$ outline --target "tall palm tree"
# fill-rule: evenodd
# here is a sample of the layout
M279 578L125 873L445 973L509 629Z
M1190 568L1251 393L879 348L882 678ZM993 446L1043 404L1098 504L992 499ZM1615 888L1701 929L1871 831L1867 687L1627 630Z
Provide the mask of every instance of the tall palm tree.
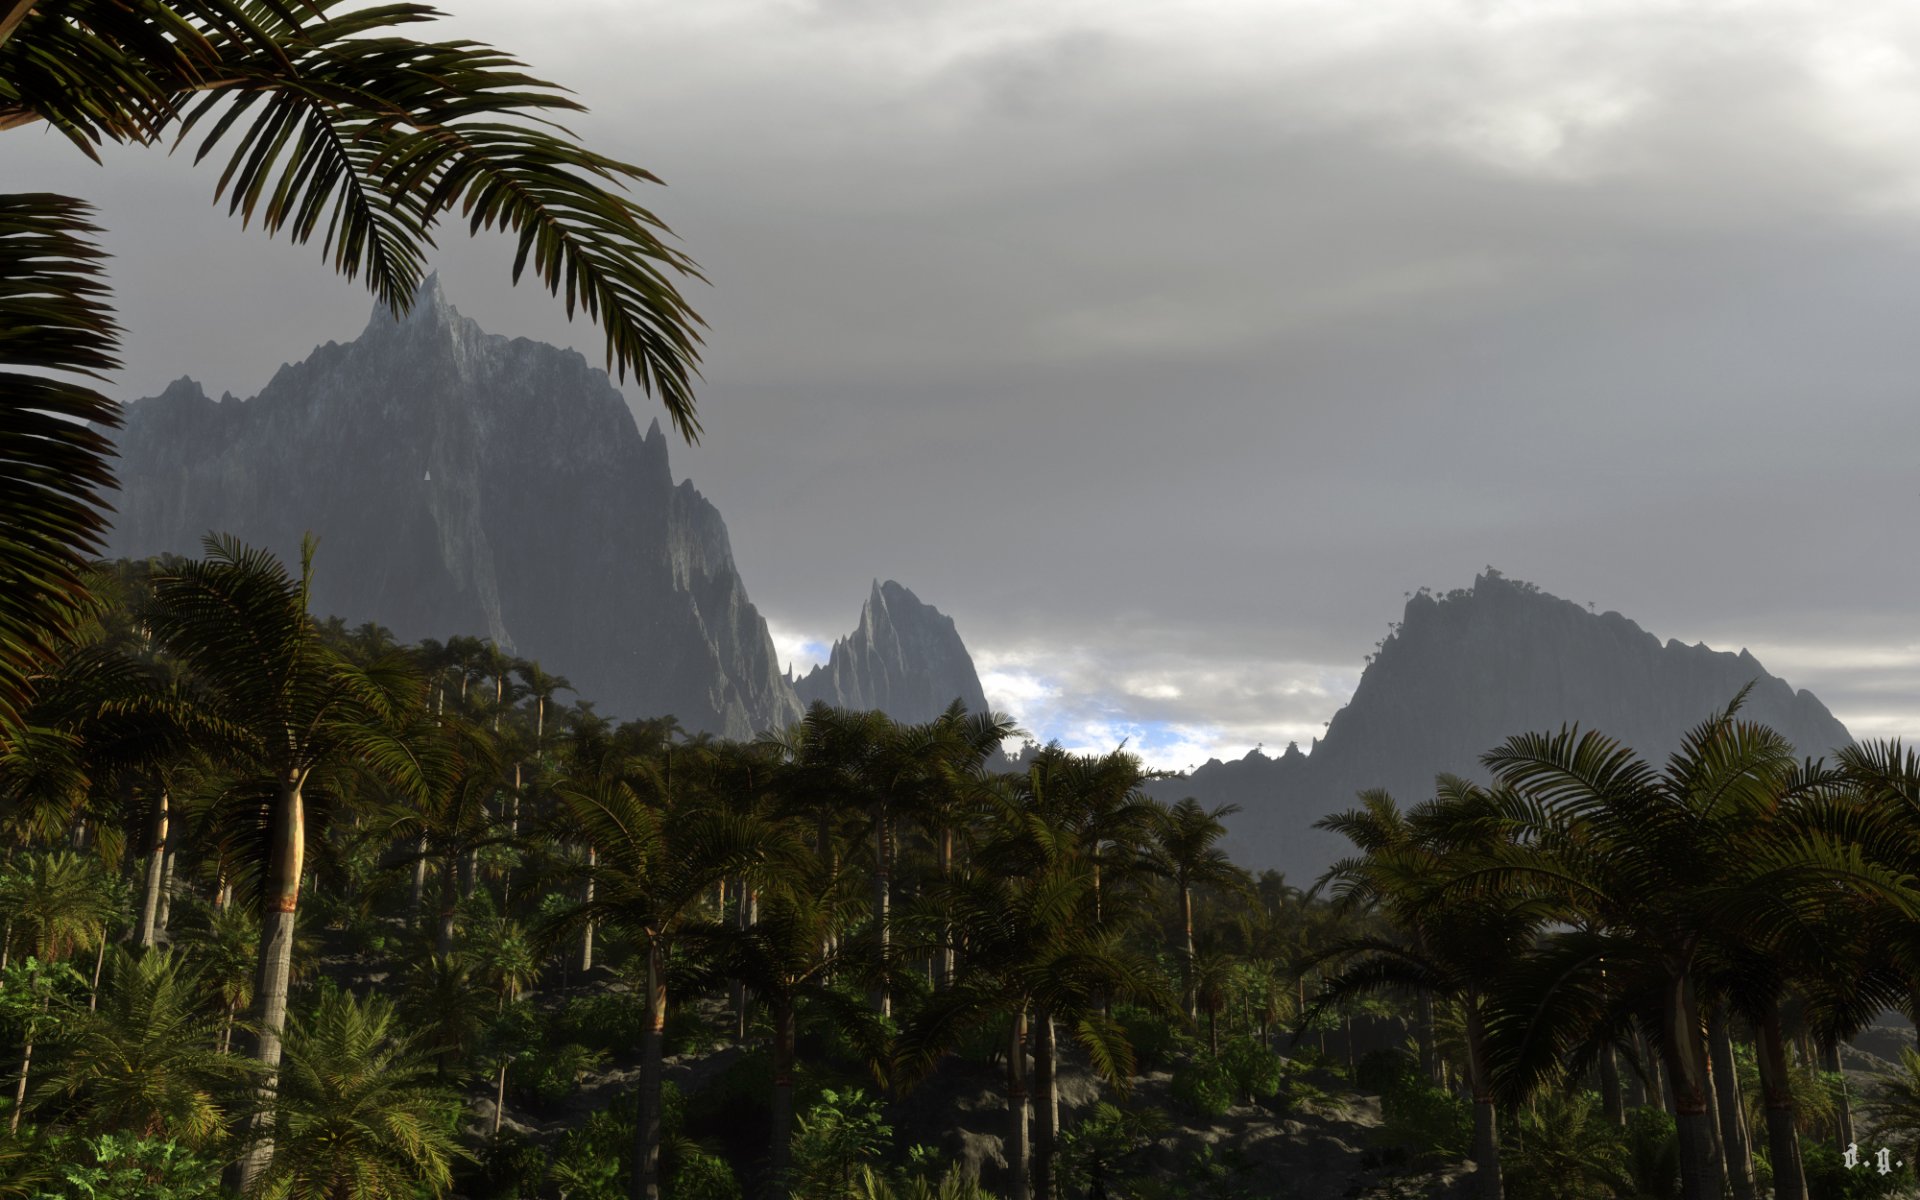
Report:
M778 869L758 872L763 889L753 921L739 928L718 924L688 931L692 940L711 943L713 971L742 983L766 1009L771 1024L772 1114L766 1193L768 1200L785 1200L789 1193L794 1110L797 1017L802 1004L824 1008L843 1026L871 1023L873 1016L827 982L836 967L857 951L839 936L856 924L864 909L857 884L844 867L830 868L789 837L777 838Z
M1343 905L1377 905L1403 936L1396 939L1365 935L1341 939L1323 953L1327 960L1343 963L1339 971L1325 982L1315 1011L1351 994L1383 988L1401 988L1458 1003L1462 1011L1474 1118L1473 1149L1478 1194L1493 1200L1504 1194L1495 1087L1488 1046L1489 994L1531 937L1540 917L1527 907L1502 897L1448 891L1453 877L1501 844L1502 832L1494 819L1496 800L1489 793L1458 777L1440 776L1434 798L1404 815L1387 792L1376 790L1360 793L1361 807L1325 818L1316 825L1346 835L1362 853L1335 863L1326 876Z
M1561 905L1564 917L1584 931L1556 939L1544 977L1559 979L1560 996L1606 975L1626 991L1649 996L1658 1013L1657 1042L1673 1095L1680 1140L1683 1187L1687 1200L1713 1200L1727 1183L1709 1102L1710 1079L1697 981L1699 959L1723 909L1713 892L1737 874L1741 842L1731 834L1750 813L1767 807L1796 767L1791 746L1771 729L1735 720L1745 690L1731 704L1688 732L1661 772L1639 759L1632 750L1598 733L1572 729L1511 737L1482 761L1521 798L1509 813L1526 844L1493 853L1477 880L1505 884ZM1547 1031L1542 1004L1510 1008L1501 1030L1508 1045L1524 1048L1511 1063L1515 1079L1536 1079L1568 1045Z
M308 612L314 541L306 538L297 579L269 553L224 537L208 536L205 560L182 562L156 577L149 622L160 640L204 682L207 704L239 739L229 750L269 787L259 822L265 835L262 932L254 1000L255 1057L263 1069L263 1097L271 1098L281 1048L306 842L306 786L315 772L348 761L378 769L395 787L420 792L418 762L390 730L424 699L422 684L407 657L395 655L363 668L323 643ZM236 1181L244 1190L260 1177L273 1153L268 1126L269 1105L263 1105L252 1144L236 1170Z
M1124 945L1125 917L1111 903L1096 919L1094 873L1078 827L1054 820L1033 793L1015 781L997 796L993 835L980 855L982 868L941 885L942 900L968 949L950 986L929 998L900 1036L896 1058L905 1083L925 1076L965 1031L990 1021L1007 1019L1007 1158L1014 1200L1051 1200L1058 1130L1054 1126L1054 1027L1063 1027L1108 1082L1123 1090L1132 1073L1133 1053L1121 1026L1103 1011L1108 998L1134 999L1157 1009L1172 1008L1152 962ZM1033 1112L1039 1119L1038 1138L1030 1137L1026 1060L1029 1029L1034 1036Z
M1184 1004L1190 1023L1198 1020L1198 1005L1194 985L1194 935L1193 894L1195 887L1208 886L1242 894L1251 894L1251 881L1244 870L1234 865L1217 843L1225 836L1224 818L1239 810L1239 805L1224 804L1207 811L1194 797L1186 797L1164 811L1156 829L1151 861L1172 882L1180 903L1180 927L1183 933L1181 952Z
M561 780L554 791L563 808L552 834L558 842L591 845L596 854L583 870L591 887L585 900L568 908L544 926L548 938L591 924L623 928L642 948L645 958L647 1025L643 1036L642 1065L630 1193L634 1200L658 1200L664 1039L668 1000L667 964L676 940L701 914L701 907L722 880L746 873L758 863L772 832L762 822L669 786L665 756L655 762L613 747L591 771Z

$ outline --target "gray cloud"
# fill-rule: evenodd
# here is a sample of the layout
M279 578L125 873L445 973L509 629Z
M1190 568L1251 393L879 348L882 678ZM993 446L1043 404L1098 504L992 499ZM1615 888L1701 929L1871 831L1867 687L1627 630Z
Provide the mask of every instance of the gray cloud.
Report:
M990 697L1040 713L1071 741L1136 729L1174 752L1282 744L1330 717L1408 588L1464 586L1484 563L1684 640L1747 646L1867 734L1920 733L1920 670L1911 662L1920 405L1913 404L1920 166L1908 150L1920 117L1920 18L1895 3L1540 3L883 3L715 0L699 5L569 2L567 21L490 1L454 4L448 32L496 41L573 88L594 111L574 126L595 145L655 168L672 186L647 196L715 281L694 295L713 325L702 406L709 436L675 460L725 511L754 597L797 643L851 629L869 577L896 577L949 613L988 667ZM55 139L7 134L8 174L100 201L128 332L121 394L148 394L181 372L246 395L316 342L356 334L370 302L301 249L245 233L207 203L216 173L152 154L120 153L93 169ZM438 260L455 303L488 327L599 351L597 336L533 288L507 288L508 246L450 231Z

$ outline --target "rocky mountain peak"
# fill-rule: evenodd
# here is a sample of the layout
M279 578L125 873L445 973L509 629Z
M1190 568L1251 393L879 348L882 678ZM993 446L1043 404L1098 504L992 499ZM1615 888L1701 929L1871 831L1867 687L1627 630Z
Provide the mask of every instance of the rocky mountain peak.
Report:
M1822 756L1851 741L1848 732L1816 698L1767 673L1755 656L1661 640L1617 612L1596 612L1489 569L1471 587L1434 595L1424 589L1406 601L1403 621L1372 654L1352 697L1306 755L1293 745L1279 758L1212 763L1153 789L1167 799L1193 794L1208 804L1239 803L1244 810L1228 822L1236 861L1281 868L1291 877L1308 881L1349 848L1338 837L1310 828L1322 815L1351 806L1358 791L1384 787L1406 806L1429 797L1437 773L1486 779L1479 756L1515 734L1576 725L1612 736L1658 767L1687 731L1728 704L1743 686L1753 683L1740 715L1776 728L1805 756Z
M834 707L882 711L902 722L924 722L940 714L958 697L971 713L985 711L987 706L977 673L951 618L923 602L897 581L874 579L854 633L835 642L828 661L792 683L802 705L822 701Z
M378 306L359 339L318 347L245 403L215 406L190 379L129 407L118 438L122 489L108 549L117 554L198 553L200 535L216 529L290 557L308 529L321 536L312 608L354 622L378 619L404 640L482 635L567 677L611 717L675 714L687 729L743 738L797 718L801 709L777 671L771 639L735 570L721 517L690 485L674 488L663 435L643 438L624 399L603 373L574 351L489 334L449 304L437 276L428 276L402 320Z

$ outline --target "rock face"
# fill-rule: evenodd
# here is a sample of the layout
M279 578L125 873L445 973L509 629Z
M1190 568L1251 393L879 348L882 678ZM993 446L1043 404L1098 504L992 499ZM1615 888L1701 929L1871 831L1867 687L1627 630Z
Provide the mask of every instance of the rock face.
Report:
M1194 795L1208 805L1237 802L1244 810L1229 819L1231 854L1244 865L1279 868L1302 887L1351 849L1343 839L1310 828L1322 815L1353 806L1356 791L1384 787L1406 806L1429 797L1435 774L1451 773L1486 781L1477 759L1512 735L1574 723L1618 739L1659 768L1688 730L1729 703L1741 687L1753 683L1740 717L1770 725L1790 740L1802 756L1821 756L1852 741L1847 731L1814 696L1768 674L1753 656L1661 641L1615 611L1598 614L1493 572L1446 596L1417 595L1407 603L1403 622L1370 663L1351 699L1308 755L1291 746L1279 759L1254 752L1237 762L1210 761L1187 777L1161 781L1152 789L1165 799Z
M877 709L902 722L917 723L931 720L958 698L971 713L988 709L973 663L950 618L920 601L901 584L875 581L854 634L836 641L829 660L792 684L802 704L821 701L833 707L860 710Z
M746 595L720 514L688 483L673 485L665 439L656 422L643 437L619 391L577 352L486 333L451 306L431 276L404 321L379 308L358 340L319 347L303 362L283 367L257 398L209 400L189 378L127 407L119 441L122 487L108 552L118 555L199 554L201 535L216 529L294 560L303 532L319 535L311 609L356 623L376 619L405 640L479 634L566 677L605 714L624 717L673 713L690 730L740 737L796 719L802 710L779 668L766 625Z

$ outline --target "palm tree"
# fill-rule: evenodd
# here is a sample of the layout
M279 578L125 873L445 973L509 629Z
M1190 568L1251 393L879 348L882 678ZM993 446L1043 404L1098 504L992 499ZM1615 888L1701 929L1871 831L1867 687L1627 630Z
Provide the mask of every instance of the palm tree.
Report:
M560 691L574 691L573 685L565 677L549 674L543 670L538 662L524 660L516 663L514 669L519 674L524 685L524 694L534 700L536 707L535 745L537 750L544 742L544 730L547 707Z
M207 706L241 739L230 749L272 789L260 814L264 835L263 915L253 1024L264 1097L271 1096L280 1055L306 840L305 788L315 772L345 761L380 769L396 787L419 792L418 765L410 750L387 731L421 701L422 685L406 656L395 655L363 668L322 643L308 610L314 541L306 538L297 580L272 555L225 537L208 536L205 561L185 561L156 577L149 621L157 636L205 684ZM274 1151L265 1123L271 1104L263 1105L255 1140L237 1168L236 1181L243 1190L259 1177Z
M361 1200L411 1200L425 1191L441 1196L451 1184L451 1163L464 1155L453 1134L461 1104L458 1097L439 1088L424 1055L402 1030L392 1003L376 995L359 1001L350 993L323 994L312 1014L291 1024L279 1095L273 1164L260 1180L260 1196L269 1200L329 1200L346 1195Z
M1504 1192L1494 1077L1489 1052L1489 995L1536 929L1538 917L1524 906L1499 897L1448 891L1453 877L1501 844L1502 832L1493 820L1496 798L1461 778L1443 775L1437 779L1435 798L1404 815L1388 792L1374 790L1360 793L1361 807L1325 818L1315 825L1346 835L1362 854L1336 862L1326 876L1344 906L1378 906L1403 936L1397 939L1369 936L1346 937L1325 950L1322 958L1344 964L1323 986L1314 1013L1349 994L1396 987L1459 1003L1464 1020L1468 1082L1473 1099L1475 1183L1480 1195L1497 1200Z
M626 930L644 949L648 1019L642 1047L642 1068L630 1193L634 1200L658 1200L664 1037L668 1000L667 964L675 941L700 914L701 906L721 881L755 867L772 832L763 823L668 787L666 755L657 761L611 748L590 773L570 776L554 790L564 808L553 834L559 843L586 843L596 851L583 873L591 886L586 899L547 922L543 933L549 938L589 925L609 925Z
M540 114L582 107L493 49L468 41L420 42L393 32L430 14L403 5L340 11L337 1L182 0L129 7L107 0L50 5L11 0L0 13L0 131L45 122L91 158L102 141L153 144L210 120L197 159L239 137L219 184L231 210L304 244L321 231L334 267L352 279L365 270L370 287L398 314L410 305L437 222L456 211L476 231L497 226L518 233L515 280L530 264L549 289L603 324L609 367L660 393L674 426L691 441L699 433L691 390L701 322L675 289L669 273L699 277L690 259L661 240L669 232L653 214L612 189L656 178L643 169L587 151ZM0 739L11 741L40 664L52 658L89 600L81 573L104 528L100 491L112 487L107 430L117 426L116 406L91 387L46 376L48 372L95 377L114 366L116 326L104 302L89 207L73 197L19 192L0 196L0 324L10 331L0 364L0 437L17 450L0 463Z
M76 1112L83 1127L98 1131L121 1130L144 1136L172 1139L197 1149L212 1146L225 1134L229 1113L221 1098L248 1076L251 1063L215 1047L221 1017L204 1005L205 978L176 951L162 949L136 957L122 950L114 953L97 1011L77 1011L64 1016L60 1037L63 1055L45 1088L81 1100Z
M897 1058L904 1082L925 1076L966 1030L1007 1017L1007 1136L1004 1140L1014 1200L1051 1200L1057 1130L1054 1126L1054 1030L1057 1023L1083 1049L1096 1070L1123 1091L1133 1071L1133 1053L1121 1026L1103 1011L1108 998L1135 999L1154 1008L1172 1008L1152 962L1124 945L1124 915L1111 903L1095 918L1095 877L1078 828L1054 820L1035 794L1015 781L996 798L995 831L980 856L983 867L940 886L941 898L967 948L951 985L929 998L899 1038ZM1027 1042L1030 1027L1035 1039L1033 1112L1039 1117L1039 1137L1029 1140Z
M1204 885L1242 894L1251 894L1251 882L1244 870L1232 864L1217 842L1226 835L1222 819L1240 810L1238 805L1225 804L1206 811L1194 797L1186 797L1165 811L1155 832L1152 859L1159 871L1172 881L1180 901L1180 922L1184 937L1181 951L1184 1003L1189 1022L1198 1022L1198 1005L1194 985L1194 940L1193 889Z
M1527 844L1491 853L1489 864L1473 876L1561 905L1562 917L1581 931L1555 939L1537 979L1555 981L1548 996L1566 996L1605 977L1613 988L1644 996L1658 1014L1658 1043L1676 1107L1686 1200L1714 1200L1727 1180L1709 1102L1710 1081L1697 979L1699 963L1724 907L1714 891L1739 874L1744 843L1732 835L1748 814L1770 807L1796 766L1791 746L1769 728L1734 720L1745 690L1730 705L1691 730L1660 772L1618 743L1590 730L1515 736L1482 760L1518 796L1508 815ZM1515 1082L1538 1080L1570 1049L1567 1032L1550 1029L1551 1005L1521 997L1499 1022L1503 1043L1519 1050L1507 1063ZM1762 1021L1762 1057L1768 1057L1767 1023Z
M737 929L720 924L688 931L694 942L710 942L713 973L740 981L765 1007L771 1023L772 1079L772 1121L767 1180L767 1200L786 1200L794 1115L793 1079L796 1062L796 1018L802 1003L823 1007L845 1026L871 1024L871 1015L827 983L832 973L855 950L839 936L856 923L863 909L857 885L842 868L830 868L793 841L781 837L779 869L764 872L765 887L751 923Z
M26 951L46 963L62 962L78 951L103 944L107 924L118 912L113 881L103 872L98 862L68 850L32 852L21 865L0 878L0 906L12 941L23 941ZM7 956L0 953L0 966Z

